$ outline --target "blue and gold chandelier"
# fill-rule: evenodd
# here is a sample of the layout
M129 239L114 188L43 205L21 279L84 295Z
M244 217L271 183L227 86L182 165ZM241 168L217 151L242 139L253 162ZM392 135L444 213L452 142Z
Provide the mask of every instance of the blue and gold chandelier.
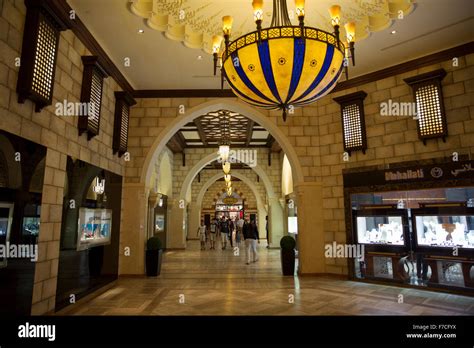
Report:
M222 86L225 78L233 91L240 99L254 106L269 109L281 109L285 121L288 109L291 114L292 108L303 106L314 102L328 93L334 88L343 71L347 69L349 57L355 63L354 51L355 25L352 21L345 25L348 47L339 39L340 6L334 5L329 10L334 30L334 34L319 29L305 26L304 0L295 0L296 13L300 24L294 27L289 18L286 0L273 0L273 13L270 27L262 29L263 15L263 0L254 0L252 4L257 29L230 42L230 36L233 20L231 16L223 16L223 31L225 43L221 66ZM222 37L217 36L213 37L214 73L216 72Z

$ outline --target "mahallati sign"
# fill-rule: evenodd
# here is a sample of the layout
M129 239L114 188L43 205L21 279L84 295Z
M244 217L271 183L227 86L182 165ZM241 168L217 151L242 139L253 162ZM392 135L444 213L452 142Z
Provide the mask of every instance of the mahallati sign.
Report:
M351 187L364 186L369 183L372 185L381 185L389 183L395 183L416 182L429 181L448 180L465 179L469 178L474 179L474 161L452 161L454 162L425 165L411 166L404 166L401 164L391 164L389 169L383 169L367 171L361 171L347 172L343 174L345 187Z

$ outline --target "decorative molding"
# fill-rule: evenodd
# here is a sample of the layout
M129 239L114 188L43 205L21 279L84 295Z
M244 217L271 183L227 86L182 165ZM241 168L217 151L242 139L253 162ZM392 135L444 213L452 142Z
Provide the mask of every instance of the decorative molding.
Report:
M133 90L133 98L237 98L237 96L229 89L222 90L220 89L184 89L180 90Z
M468 43L445 50L441 51L419 58L402 63L370 73L345 81L339 82L331 92L332 93L355 87L396 75L408 72L427 66L435 64L458 57L464 56L468 54L474 53L474 41Z

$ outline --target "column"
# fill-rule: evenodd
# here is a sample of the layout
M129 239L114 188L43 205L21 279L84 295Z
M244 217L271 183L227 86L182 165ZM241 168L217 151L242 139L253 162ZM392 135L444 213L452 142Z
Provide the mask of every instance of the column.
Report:
M185 226L185 222L186 210L185 203L180 200L174 199L168 199L168 214L169 222L167 232L167 249L185 249L186 245Z
M299 259L299 265L298 274L310 274L325 273L324 241L322 191L322 183L313 182L311 183L302 183L295 185L295 190L297 195L298 223Z
M278 197L270 197L269 200L269 220L270 242L271 248L280 248L280 241L284 234L284 224L286 223L286 219L284 219L283 209Z
M132 183L124 183L122 190L122 211L121 216L122 222L121 226L119 258L119 274L128 274L141 275L145 274L145 266L144 262L145 258L146 233L146 229L148 202L148 196L149 189L142 184Z
M200 225L201 215L201 206L194 202L193 202L189 204L188 216L189 218L188 240L198 240L199 238L197 235L197 230Z

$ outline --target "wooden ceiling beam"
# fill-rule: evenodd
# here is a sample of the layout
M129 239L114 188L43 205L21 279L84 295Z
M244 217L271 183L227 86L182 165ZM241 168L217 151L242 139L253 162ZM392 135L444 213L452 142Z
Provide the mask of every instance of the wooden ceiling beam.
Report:
M194 120L194 124L197 128L197 129L199 136L200 137L203 144L203 145L207 146L208 145L206 135L203 128L201 123L200 122L199 118Z
M255 122L249 119L248 122L247 127L246 138L246 142L245 146L247 147L249 146L252 139L253 129Z

